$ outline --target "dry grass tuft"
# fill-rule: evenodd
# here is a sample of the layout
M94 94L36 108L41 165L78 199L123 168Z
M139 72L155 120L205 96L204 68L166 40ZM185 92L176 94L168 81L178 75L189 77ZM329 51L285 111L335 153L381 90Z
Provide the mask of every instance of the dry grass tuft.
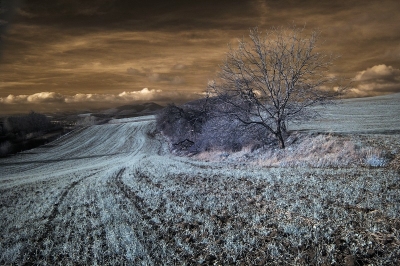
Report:
M255 150L251 147L246 147L238 152L231 152L215 150L201 153L195 156L196 159L208 161L220 161L249 163L254 165L270 167L347 167L355 166L382 167L387 166L394 157L397 151L388 151L387 147L375 145L370 145L367 140L356 136L344 136L329 134L306 134L296 133L287 138L288 147L285 149L279 149L272 145Z

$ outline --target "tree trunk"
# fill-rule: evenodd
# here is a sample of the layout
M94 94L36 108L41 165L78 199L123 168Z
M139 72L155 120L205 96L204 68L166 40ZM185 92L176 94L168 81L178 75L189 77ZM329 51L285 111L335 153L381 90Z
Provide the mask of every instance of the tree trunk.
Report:
M282 135L282 132L280 131L276 134L276 138L277 137L279 141L279 145L281 149L285 149L285 143L284 139Z
M279 145L281 149L285 149L284 135L283 137L284 132L286 132L285 129L286 128L284 123L279 117L276 121L276 125L277 129L275 136L276 136L279 142Z
M287 132L287 127L286 122L282 122L282 128L283 132L287 133L285 132Z

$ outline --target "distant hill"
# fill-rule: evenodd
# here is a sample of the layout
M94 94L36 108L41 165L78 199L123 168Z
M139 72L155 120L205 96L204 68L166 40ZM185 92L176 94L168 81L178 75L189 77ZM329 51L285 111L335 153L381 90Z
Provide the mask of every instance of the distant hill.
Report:
M156 103L152 102L148 103L139 104L125 105L114 108L101 111L91 114L94 116L111 116L115 118L123 118L139 116L153 114L158 110L162 109L164 107Z

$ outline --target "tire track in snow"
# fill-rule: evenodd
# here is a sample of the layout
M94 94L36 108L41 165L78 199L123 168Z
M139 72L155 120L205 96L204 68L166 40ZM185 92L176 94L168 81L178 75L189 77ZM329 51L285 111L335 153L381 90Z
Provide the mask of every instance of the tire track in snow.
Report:
M178 247L173 239L158 239L160 222L155 223L147 210L146 202L121 180L126 172L124 166L139 163L145 156L163 153L163 144L157 136L147 133L155 127L149 122L140 122L136 124L108 125L80 130L52 147L47 148L36 154L25 154L3 162L10 165L6 167L15 169L5 176L5 184L9 190L14 186L27 186L50 179L57 184L62 181L64 186L52 189L56 194L35 221L25 226L33 233L24 239L22 264L71 263L85 264L124 261L119 259L121 252L131 252L130 247L124 239L124 232L131 234L132 245L137 244L145 252L134 250L126 260L147 266L162 261L166 256L170 259L176 255ZM74 175L74 179L64 180L65 175ZM105 213L112 213L106 220L107 228L104 223ZM24 167L31 168L23 174L19 169ZM93 142L93 135L102 137ZM114 244L109 244L114 238L119 241ZM110 176L110 168L117 170ZM65 248L74 251L70 253L65 253ZM183 262L178 257L172 261ZM72 147L75 155L70 157ZM167 252L159 252L167 247ZM112 204L118 204L114 210ZM31 208L35 206L28 202ZM120 168L113 168L118 164Z
M113 179L115 186L122 195L134 206L141 218L140 220L136 221L137 226L146 238L141 241L147 249L153 261L159 262L161 261L165 261L166 258L161 256L159 251L162 250L161 241L163 241L168 247L168 253L163 256L167 256L169 261L174 261L174 264L178 265L187 263L189 259L193 264L194 262L191 257L184 257L183 259L176 255L179 254L182 248L177 242L177 238L183 240L180 234L174 227L157 223L153 219L152 214L148 212L150 209L146 202L132 190L129 186L124 183L122 179L125 168L122 168ZM156 209L150 211L152 212L158 212L158 215L165 212L165 201ZM158 187L146 175L146 177L142 176L141 179L149 185L151 186ZM163 234L160 229L161 226L168 226L168 235ZM158 254L158 257L154 257L154 254ZM194 246L188 245L192 248ZM170 236L176 236L173 238Z
M142 125L116 124L118 125L107 125L95 126L92 128L85 128L76 132L63 141L36 154L21 154L9 159L0 161L0 168L3 168L5 177L11 177L4 180L8 183L20 179L27 181L36 173L53 173L56 168L58 173L78 172L89 170L95 165L99 167L103 167L104 163L108 163L112 160L117 162L137 154L135 145L141 148L142 144L136 137L137 133L142 129ZM90 160L90 164L86 163Z
M24 164L43 164L61 162L73 160L91 159L96 158L108 157L112 156L119 155L122 153L111 153L113 154L96 155L77 157L66 158L56 159L41 160L33 161L24 161L16 162L4 163L0 163L0 167L3 166L26 165ZM32 169L27 169L30 170Z
M153 254L159 254L159 251L163 249L160 246L158 241L150 241L153 240L159 240L157 239L152 239L151 235L157 236L156 232L158 231L158 225L152 221L150 216L146 213L147 207L143 199L140 197L126 185L123 183L122 178L126 168L121 168L115 176L108 181L109 186L115 194L120 194L122 198L128 201L133 207L137 212L141 219L135 219L133 222L136 228L135 234L138 240L142 246L146 248L148 255L153 263L163 261L163 258L158 256L157 257ZM120 206L128 212L126 204L120 204ZM138 233L139 231L143 234L141 237Z
M88 127L83 127L74 130L49 143L27 151L22 152L8 158L1 160L0 167L4 168L5 174L9 174L20 173L34 170L39 167L40 167L49 160L54 159L54 155L49 155L49 150L53 151L57 151L61 154L60 148L62 148L62 144L74 140L78 136L84 132ZM26 158L32 158L35 157L35 160L26 161Z
M58 200L54 203L49 215L47 217L47 221L44 225L44 229L42 233L38 236L37 236L32 245L35 248L29 252L28 258L32 259L35 261L40 261L41 258L40 251L43 247L45 238L51 235L54 230L53 222L54 220L60 212L59 207L64 201L68 194L79 184L86 179L91 177L97 174L97 172L91 174L72 182L71 184L64 189L60 196Z
M133 191L129 190L126 185L122 183L122 177L126 169L127 168L121 168L117 173L116 175L109 180L108 179L108 184L110 188L114 188L113 191L117 194L122 194L126 200L127 199L130 202L137 211L137 213L142 217L146 216L145 215L143 201L143 199L142 199L136 195ZM149 251L150 247L143 244L145 244L144 238L140 241L142 245L144 245ZM140 237L135 233L139 240ZM139 204L140 201L143 204ZM110 182L114 181L114 183ZM152 258L153 260L156 258ZM121 206L124 207L126 206Z

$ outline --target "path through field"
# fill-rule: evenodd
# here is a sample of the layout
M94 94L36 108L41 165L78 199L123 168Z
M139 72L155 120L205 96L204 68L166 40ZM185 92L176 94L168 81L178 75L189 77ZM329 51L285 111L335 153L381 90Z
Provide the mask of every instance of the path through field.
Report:
M234 264L256 265L293 264L302 265L352 261L356 263L400 263L400 185L399 173L392 169L376 168L338 169L268 168L200 162L170 155L165 141L159 134L155 134L153 116L135 119L117 120L105 125L93 126L77 130L48 145L0 161L0 264L71 265L139 265Z
M120 181L123 176L132 174L133 169L145 156L161 154L165 148L160 141L147 135L152 129L152 124L148 121L112 124L92 127L78 130L48 145L30 151L0 162L1 170L0 188L1 218L1 242L0 251L2 262L25 262L32 261L51 264L58 262L63 265L68 262L85 263L114 264L122 261L151 260L148 254L142 231L134 227L141 218L135 202L135 197L130 198L125 195L124 186Z

